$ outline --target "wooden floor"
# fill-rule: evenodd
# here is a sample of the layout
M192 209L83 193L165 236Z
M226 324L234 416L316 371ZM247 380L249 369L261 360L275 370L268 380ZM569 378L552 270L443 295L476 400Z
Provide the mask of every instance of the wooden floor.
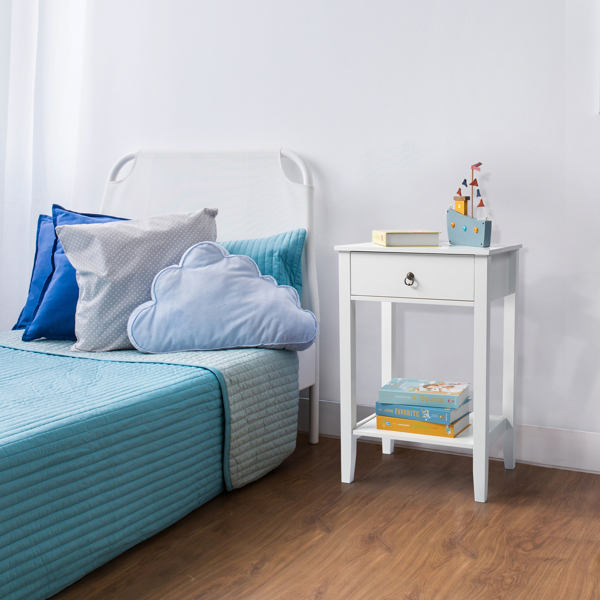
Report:
M473 499L470 458L397 448L394 455L384 456L376 444L359 443L356 478L354 484L340 484L339 440L323 438L318 446L310 446L302 435L295 454L268 476L240 490L217 497L170 528L123 554L55 596L54 600L358 599L373 600L486 600L499 599L600 600L600 476L517 464L516 471L505 471L501 462L491 462L488 504L476 504Z

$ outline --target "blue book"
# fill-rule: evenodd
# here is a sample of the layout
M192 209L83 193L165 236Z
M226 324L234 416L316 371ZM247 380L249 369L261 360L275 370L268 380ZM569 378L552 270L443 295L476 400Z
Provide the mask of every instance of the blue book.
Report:
M469 384L448 382L407 379L393 379L379 390L379 402L383 403L442 408L459 408L469 396Z
M461 406L455 409L430 407L430 408L408 405L383 403L379 402L376 403L376 414L379 416L384 416L436 423L449 425L455 422L472 411L472 401L468 398Z

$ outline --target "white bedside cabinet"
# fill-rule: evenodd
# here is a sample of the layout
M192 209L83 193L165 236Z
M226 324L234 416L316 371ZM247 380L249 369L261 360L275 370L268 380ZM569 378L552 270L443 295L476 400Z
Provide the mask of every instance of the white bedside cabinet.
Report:
M341 393L341 464L342 482L351 483L354 479L357 439L362 436L381 438L383 453L392 454L395 440L420 442L447 448L467 448L473 451L474 494L476 502L487 502L489 445L502 434L505 469L515 469L515 351L519 245L479 248L444 244L439 247L383 247L369 243L335 246L339 254L340 358ZM474 312L474 365L471 396L473 400L472 426L454 439L380 430L376 426L375 413L357 424L356 415L355 301L374 301L382 303L382 386L395 376L394 303L413 303L472 307ZM489 415L490 302L504 298L503 412L502 416Z

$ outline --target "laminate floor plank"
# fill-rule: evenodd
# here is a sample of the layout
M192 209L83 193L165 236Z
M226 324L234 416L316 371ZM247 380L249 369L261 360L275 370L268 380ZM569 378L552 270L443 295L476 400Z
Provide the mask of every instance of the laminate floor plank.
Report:
M355 483L340 484L340 440L324 438L314 447L301 434L295 453L271 474L241 489L219 496L164 531L124 553L55 596L53 600L284 600L496 600L600 600L600 476L519 464L514 471L505 471L502 462L490 462L488 504L474 503L471 458L396 447L394 455L382 455L380 445L359 443Z

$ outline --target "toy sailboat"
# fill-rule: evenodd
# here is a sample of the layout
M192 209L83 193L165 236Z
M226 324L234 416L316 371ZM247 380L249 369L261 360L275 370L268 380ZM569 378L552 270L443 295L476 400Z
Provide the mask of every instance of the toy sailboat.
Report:
M454 198L454 209L450 208L446 211L448 235L450 244L469 246L490 247L492 222L487 215L477 180L474 175L475 171L480 171L483 163L479 162L471 166L471 181L468 185L465 178L461 185L466 188L471 187L471 196L463 196L460 186ZM477 188L476 192L479 199L478 208L483 208L485 213L485 219L473 219L474 188ZM469 202L470 206L470 217L469 214Z

